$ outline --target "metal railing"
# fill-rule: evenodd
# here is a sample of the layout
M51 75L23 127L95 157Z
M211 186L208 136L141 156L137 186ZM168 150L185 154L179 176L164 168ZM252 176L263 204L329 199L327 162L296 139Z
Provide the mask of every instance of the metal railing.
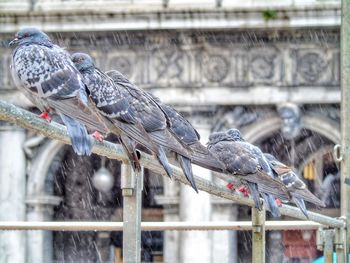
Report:
M346 245L344 236L345 222L342 218L333 218L309 211L309 219L315 222L306 221L302 223L298 221L278 222L265 222L265 212L255 210L253 199L244 197L226 188L194 175L199 190L230 200L236 203L252 207L252 223L245 222L215 223L201 223L197 226L193 223L169 222L158 223L145 222L141 224L141 199L143 187L143 169L139 174L134 173L130 166L121 146L106 141L100 142L94 141L93 153L122 161L121 178L121 185L124 203L123 208L124 212L123 223L119 222L0 222L0 230L52 230L61 231L65 230L86 231L91 230L102 231L123 231L123 248L124 262L140 262L140 250L141 230L216 230L252 230L253 236L253 262L264 262L265 254L265 231L280 227L285 230L290 227L294 229L319 229L318 248L327 250L324 254L333 252L333 244L336 244L336 251L338 255L338 262L345 262ZM65 127L54 122L49 123L33 114L8 103L0 101L0 120L6 121L36 132L53 139L58 140L66 144L70 143ZM164 176L167 176L162 167L154 157L141 152L140 162L142 166ZM300 219L306 219L298 208L283 204L280 208L281 214ZM173 166L175 180L188 185L188 182L182 172L178 167ZM232 179L229 175L219 174L221 178Z
M58 140L66 144L71 144L68 135L64 126L54 122L49 123L32 113L0 100L0 119L17 125L24 128L34 131L52 139ZM213 195L227 199L243 205L247 205L253 207L254 203L253 199L245 197L220 185L218 185L208 180L202 178L197 175L194 175L198 189ZM121 161L125 164L128 164L128 160L121 146L106 141L100 142L94 140L94 144L92 152L96 154ZM122 179L121 186L123 190L123 194L131 194L136 186L136 180L140 175L136 175L133 170L128 168L128 165L122 167L121 175ZM153 156L140 152L140 163L143 167L151 170L159 175L167 176L163 168ZM332 227L344 227L344 220L333 218L313 212L308 212L310 220ZM296 207L283 204L280 208L281 214L295 218L305 220L304 214ZM189 185L189 184L181 169L172 165L174 180ZM221 174L220 177L232 180L233 176ZM143 187L140 183L139 190Z
M13 222L0 222L0 230L35 230L58 231L123 231L124 222L107 222L85 221L51 222L15 221ZM247 231L252 230L253 226L251 221L217 222L179 222L141 222L141 230L144 231L222 231L226 230ZM265 221L265 230L315 230L327 226L311 221Z

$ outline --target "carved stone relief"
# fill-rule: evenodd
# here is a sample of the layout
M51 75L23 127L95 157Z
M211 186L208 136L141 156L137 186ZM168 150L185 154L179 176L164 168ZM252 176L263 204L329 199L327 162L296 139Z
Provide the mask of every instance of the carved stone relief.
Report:
M226 57L220 54L207 54L201 57L203 57L202 61L203 63L203 74L208 81L211 82L221 82L227 77L229 70L230 66L228 61Z
M336 65L340 63L339 61L339 57L336 51L330 53L329 50L322 48L302 48L298 49L293 49L290 51L293 65L293 85L330 86L339 85L339 79L333 77L340 73L336 72L340 69Z
M259 47L251 49L249 53L250 57L250 62L249 66L250 72L250 78L251 82L255 83L268 84L278 84L278 83L282 76L283 70L282 66L283 62L280 50L273 46L269 47Z
M150 60L150 67L153 68L153 75L151 71L151 77L152 82L166 83L175 81L178 82L184 82L184 68L186 65L186 61L185 54L174 48L165 48L163 49L155 49L152 53Z
M70 51L81 51L90 53L96 60L97 66L104 70L117 69L141 86L166 87L172 86L181 88L186 87L215 86L234 87L251 87L264 85L292 88L296 86L312 86L339 87L339 58L338 33L331 30L322 43L312 41L307 38L308 33L303 31L292 40L286 40L286 36L282 31L273 37L267 32L255 34L253 42L252 36L241 33L215 32L201 32L197 34L181 32L161 31L157 32L135 32L81 33L71 34L67 33L53 34L54 41L65 47ZM11 50L5 47L6 43L2 40L0 47L2 54L0 58L1 76L1 89L9 86L8 80L10 75L9 62ZM316 30L313 34L322 34Z

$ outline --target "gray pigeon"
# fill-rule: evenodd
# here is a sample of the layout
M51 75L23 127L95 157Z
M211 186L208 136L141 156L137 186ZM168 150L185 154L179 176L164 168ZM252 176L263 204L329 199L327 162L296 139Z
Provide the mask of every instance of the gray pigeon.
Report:
M56 112L61 118L67 128L74 151L79 155L91 155L92 143L85 126L75 119L75 114L81 111L87 112L91 115L90 122L93 126L101 126L101 131L104 128L88 107L88 99L82 77L78 70L76 69L67 52L58 46L53 44L47 35L38 29L32 28L25 28L16 33L15 38L10 42L10 46L17 46L13 51L12 74L16 84L26 95L42 112L46 113Z
M226 132L217 132L210 135L208 145L208 149L222 162L226 165L226 171L240 179L242 183L247 185L251 193L255 203L256 208L261 209L259 197L261 195L265 201L265 204L275 218L280 216L280 212L276 204L274 196L275 194L285 196L288 194L286 188L280 181L275 179L272 171L263 154L259 148L243 140L239 131L231 129Z
M146 91L142 91L143 95L153 101L163 112L167 118L172 133L182 142L189 146L193 152L192 151L191 159L176 153L174 153L187 179L190 183L193 189L198 192L193 175L191 162L208 169L220 172L224 172L224 165L219 161L209 152L207 148L200 143L200 135L187 119L184 117L172 107L161 102L159 98ZM115 70L112 70L105 73L112 78L117 86L119 82L124 81L125 77L119 72ZM131 86L132 89L140 89L135 86ZM125 87L129 89L129 86Z
M292 201L296 204L306 217L308 218L307 210L305 205L304 200L309 202L319 207L325 207L325 204L308 190L305 184L297 175L292 169L279 161L272 155L267 153L264 153L265 156L269 163L269 164L276 176L278 176L287 188L290 193L292 197Z
M122 123L126 123L135 130L143 131L143 141L140 141L140 138L129 136L130 138L151 150L155 154L170 178L172 175L172 169L168 162L163 146L184 156L190 157L188 149L169 132L165 115L153 101L144 96L143 91L137 88L128 80L124 78L117 83L104 73L95 67L92 59L89 55L82 53L77 53L72 55L72 59L78 69L83 75L85 84L89 90L91 98L100 112L115 124ZM134 143L129 143L129 152L135 151L135 147Z

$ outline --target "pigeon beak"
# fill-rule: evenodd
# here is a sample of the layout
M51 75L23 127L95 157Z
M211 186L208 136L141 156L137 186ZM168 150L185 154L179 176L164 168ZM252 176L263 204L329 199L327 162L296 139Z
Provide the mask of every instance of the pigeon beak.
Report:
M10 47L16 44L17 42L18 44L19 39L18 38L14 38L13 40L9 42L9 47Z

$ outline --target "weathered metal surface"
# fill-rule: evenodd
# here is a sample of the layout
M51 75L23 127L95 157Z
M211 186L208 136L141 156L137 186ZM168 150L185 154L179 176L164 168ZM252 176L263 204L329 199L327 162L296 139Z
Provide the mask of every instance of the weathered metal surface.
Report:
M324 262L327 263L333 263L333 253L334 249L333 245L334 237L334 230L332 229L328 229L330 230L322 230L324 231L323 235L324 241L324 245L323 249L324 255Z
M252 206L252 262L255 263L265 263L266 239L265 224L266 212L264 208L260 212L257 208L253 207Z
M101 222L75 221L61 222L57 221L53 222L37 222L33 221L29 222L25 221L14 221L10 222L0 222L0 230L38 230L61 231L123 231L123 222ZM232 222L141 222L141 229L144 231L219 231L230 230L247 231L252 230L252 221L234 221ZM321 225L312 221L266 221L265 226L266 230L317 230Z
M345 184L345 180L350 178L350 121L349 117L350 107L350 40L350 34L349 30L350 26L350 0L342 0L341 32L341 101L341 160L341 215L346 218L347 234L347 242L346 251L348 251L350 242L350 193L350 185Z
M141 219L142 201L143 179L143 169L139 172L135 173L129 164L122 164L121 177L122 175L122 185L121 185L123 196L123 262L128 263L137 263L141 262Z
M345 228L339 228L334 230L335 232L334 242L336 254L337 256L337 263L347 263L346 258L346 232Z

